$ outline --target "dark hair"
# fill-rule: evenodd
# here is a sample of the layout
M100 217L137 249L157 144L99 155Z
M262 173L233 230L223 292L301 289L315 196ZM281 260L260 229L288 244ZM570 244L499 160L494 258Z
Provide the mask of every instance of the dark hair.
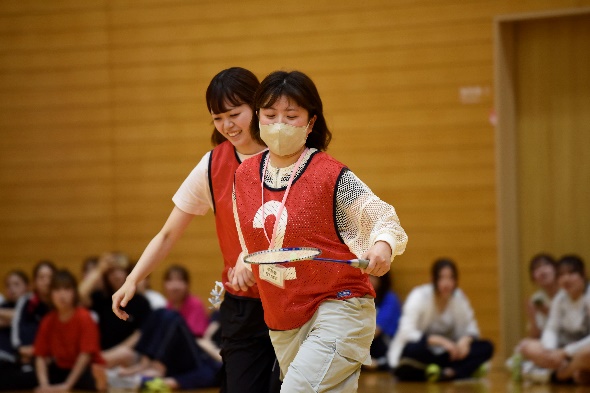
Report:
M557 269L557 264L555 260L552 255L545 253L539 253L532 257L529 263L529 273L532 281L533 279L533 274L536 269L544 265L550 265L555 272Z
M305 146L315 148L323 152L327 149L332 137L323 114L323 105L320 96L316 87L312 80L305 74L299 71L275 71L268 75L262 82L254 97L254 104L257 111L261 108L269 108L282 96L294 101L299 106L307 110L309 115L310 120L313 116L317 117L313 126L313 131L308 135ZM255 132L259 135L260 132L258 128Z
M57 268L53 262L49 260L42 260L38 262L37 263L33 269L33 280L35 280L41 268L46 267L50 268L50 269L54 274L57 270Z
M459 278L457 266L453 260L449 258L438 258L433 264L431 270L431 274L432 282L434 286L436 292L438 292L438 280L440 277L441 271L445 268L450 268L453 274L455 280L457 283Z
M9 271L5 276L5 280L7 280L10 276L14 276L12 275L19 277L27 286L29 283L29 279L26 273L22 270L18 269L16 269Z
M375 302L375 306L379 306L391 288L391 277L389 272L379 277L375 277L379 280L379 286L375 289L376 293Z
M172 274L176 274L179 275L182 280L188 284L190 284L190 275L188 271L184 266L178 265L177 264L171 266L165 271L164 276L164 281L167 281L171 279Z
M231 67L220 72L213 77L206 91L206 102L209 113L217 114L229 111L230 109L227 105L239 106L244 104L248 104L254 113L255 111L253 103L254 95L260 84L256 76L249 70L239 67ZM255 116L252 116L250 127L250 132L253 138L262 145L265 143L259 137L258 125ZM211 143L216 146L227 140L216 128L214 128L211 138Z
M52 278L50 286L50 292L59 289L72 289L74 293L74 298L73 305L77 306L79 302L79 297L77 281L73 274L69 270L65 269L60 269L55 272Z
M565 255L561 257L557 264L558 266L558 272L560 272L563 268L567 268L569 272L579 274L586 281L585 265L583 260L579 256L572 254L568 254L570 255Z

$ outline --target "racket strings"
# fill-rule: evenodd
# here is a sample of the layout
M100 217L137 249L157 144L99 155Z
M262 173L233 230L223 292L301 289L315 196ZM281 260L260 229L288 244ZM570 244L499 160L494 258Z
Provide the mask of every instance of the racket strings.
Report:
M259 264L267 264L287 262L292 262L302 260L312 259L322 252L317 249L309 248L301 248L297 249L271 250L254 253L249 255L244 258L244 261L248 263Z

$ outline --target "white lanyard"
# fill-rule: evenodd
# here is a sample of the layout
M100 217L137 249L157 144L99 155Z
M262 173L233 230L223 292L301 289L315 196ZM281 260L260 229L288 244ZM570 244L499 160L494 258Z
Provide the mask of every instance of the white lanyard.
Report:
M306 154L308 150L307 146L299 157L293 169L291 174L280 206L277 212L271 240L270 240L266 231L265 221L264 202L264 189L265 175L268 163L270 160L270 152L267 160L264 164L262 175L261 185L262 205L262 220L264 233L266 237L269 242L269 249L273 249L276 238L277 231L281 215L294 178L294 176L303 158Z

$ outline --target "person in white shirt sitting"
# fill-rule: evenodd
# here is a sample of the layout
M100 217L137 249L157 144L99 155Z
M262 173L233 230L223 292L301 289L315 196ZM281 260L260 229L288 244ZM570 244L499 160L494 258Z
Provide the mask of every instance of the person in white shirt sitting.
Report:
M561 289L553 300L547 321L540 340L531 339L525 340L521 343L519 350L523 358L532 361L535 367L530 370L522 369L523 377L534 382L565 381L575 380L581 383L584 378L583 368L588 366L587 360L590 349L590 287L587 281L583 259L575 255L566 255L558 261L558 281Z
M478 326L468 299L458 286L458 270L455 263L449 259L439 259L432 265L432 283L418 286L411 291L404 305L398 331L388 353L389 364L399 380L428 381L448 380L474 377L483 374L485 363L493 356L493 344L489 341L480 339Z

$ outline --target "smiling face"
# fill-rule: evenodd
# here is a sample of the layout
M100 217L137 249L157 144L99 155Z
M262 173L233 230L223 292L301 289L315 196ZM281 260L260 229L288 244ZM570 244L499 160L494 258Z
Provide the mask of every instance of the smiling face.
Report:
M243 154L254 154L261 150L258 143L254 141L251 134L250 127L253 115L253 112L249 105L245 104L234 106L226 102L226 106L229 110L222 113L211 113L212 119L215 127L226 139L230 141L237 151Z
M551 285L555 283L556 277L556 272L554 266L549 263L541 263L533 270L531 275L534 282L539 286L544 288Z
M560 266L558 273L558 280L559 286L565 290L572 299L576 299L584 293L586 282L585 278L578 272L574 271L567 266Z

